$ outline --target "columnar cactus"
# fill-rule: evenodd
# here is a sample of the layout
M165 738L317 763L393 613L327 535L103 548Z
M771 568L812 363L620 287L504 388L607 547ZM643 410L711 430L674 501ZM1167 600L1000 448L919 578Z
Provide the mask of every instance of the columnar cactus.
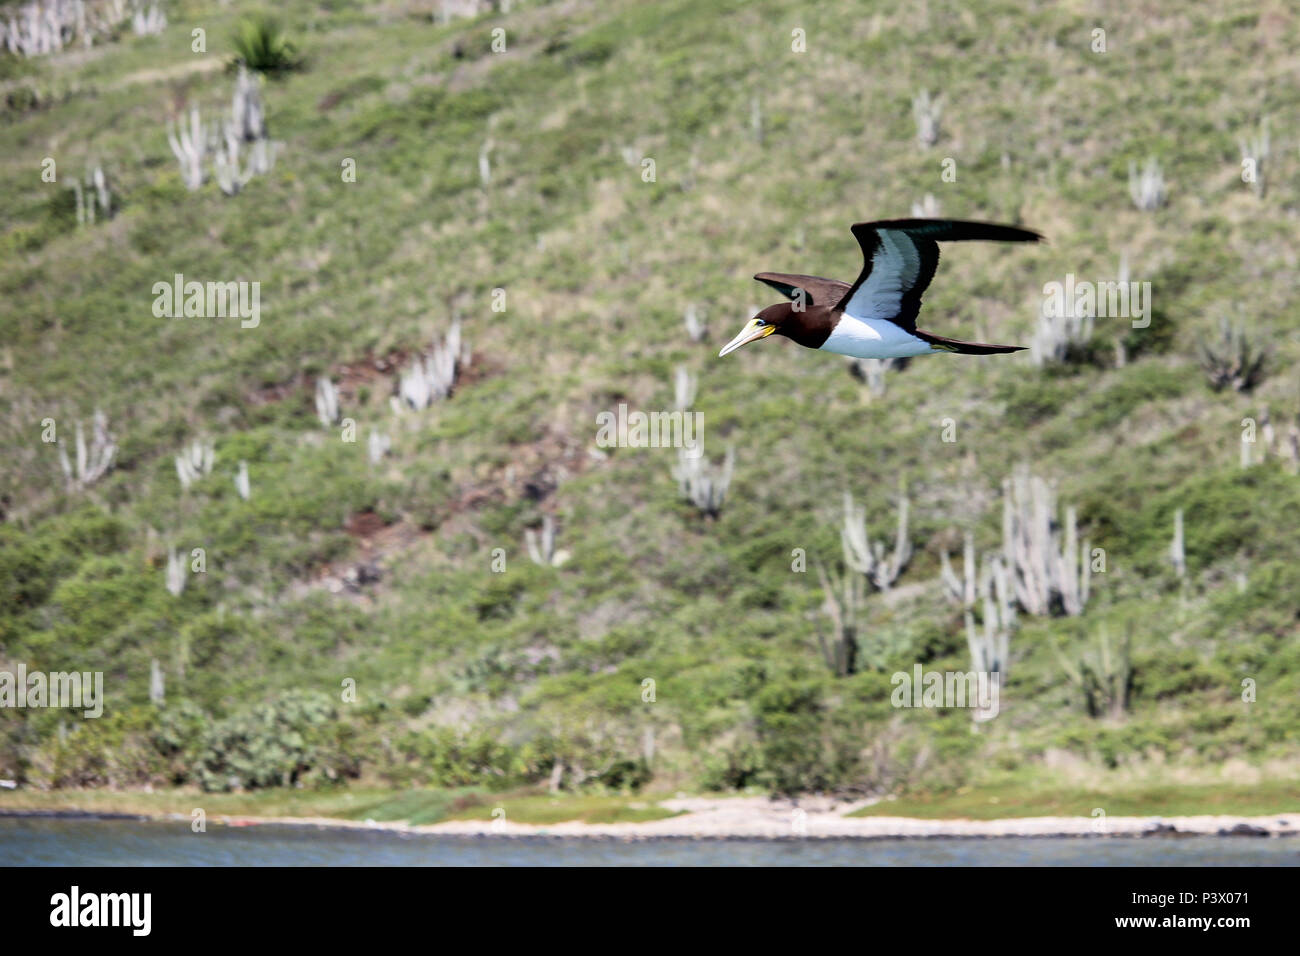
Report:
M821 610L829 618L832 632L829 642L819 626L817 630L819 645L828 668L837 676L845 676L855 673L858 648L857 635L860 612L864 602L863 577L849 569L844 569L833 583L821 565L817 564L816 568L824 598Z
M339 417L338 390L327 377L317 378L315 397L316 414L324 427L328 428L338 421Z
M166 570L166 588L173 596L178 597L183 593L186 582L185 554L169 547Z
M678 411L684 412L692 406L696 398L698 382L696 376L692 375L684 366L678 366L675 371L674 386L674 396L675 406Z
M968 531L964 536L963 559L963 577L959 580L953 569L946 550L940 552L940 567L941 581L946 594L953 601L968 610L974 607L977 595L977 575L975 548L973 535Z
M1180 579L1186 576L1186 562L1184 542L1184 514L1183 509L1178 509L1175 513L1174 530L1170 548L1170 558L1176 574Z
M478 165L480 178L482 186L486 188L490 185L491 179L491 169L490 154L494 147L494 140L490 137L483 143L478 155Z
M368 443L368 458L372 466L377 464L391 450L391 438L386 434L372 429L369 434Z
M1064 529L1057 521L1057 508L1053 491L1043 479L1033 475L1023 466L1004 482L1003 555L1016 601L1025 612L1035 615L1062 613L1071 616L1081 615L1090 596L1091 570L1089 542L1080 546L1077 539L1077 516L1074 507L1067 508Z
M708 337L707 326L700 318L696 307L692 304L686 307L683 317L684 326L691 341L697 343L704 341Z
M165 703L165 682L164 673L158 660L154 657L151 661L150 676L150 690L149 694L151 703L161 706Z
M1254 194L1262 200L1266 191L1266 162L1270 155L1271 147L1268 117L1264 117L1261 121L1257 133L1238 140L1244 169L1249 162L1253 174L1248 181Z
M922 90L913 100L913 114L916 125L918 143L923 147L933 146L939 137L942 108L942 95L931 99L928 90Z
M845 562L850 568L866 576L877 590L886 591L890 589L911 560L912 547L908 533L909 499L905 492L900 494L898 527L892 553L886 554L883 542L869 542L865 522L865 508L857 508L849 491L844 494L844 525L840 534Z
M204 166L208 151L208 131L202 121L199 109L196 105L190 109L188 128L169 119L167 125L168 140L172 150L180 166L182 180L189 190L198 190L205 180Z

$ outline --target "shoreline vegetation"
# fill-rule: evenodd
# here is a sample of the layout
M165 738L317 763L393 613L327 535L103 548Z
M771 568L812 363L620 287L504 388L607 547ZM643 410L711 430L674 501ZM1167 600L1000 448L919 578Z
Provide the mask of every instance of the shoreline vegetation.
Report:
M548 836L616 838L782 839L803 837L856 839L1226 835L1266 837L1300 836L1300 789L1291 781L1249 786L1149 786L1106 796L1079 788L1031 791L1014 803L1004 787L966 788L947 794L927 794L885 798L785 797L675 794L598 796L528 792L489 793L469 790L407 790L266 791L238 794L215 794L183 789L154 791L15 791L0 793L0 816L48 816L190 822L200 808L208 826L268 825L393 831L452 836Z

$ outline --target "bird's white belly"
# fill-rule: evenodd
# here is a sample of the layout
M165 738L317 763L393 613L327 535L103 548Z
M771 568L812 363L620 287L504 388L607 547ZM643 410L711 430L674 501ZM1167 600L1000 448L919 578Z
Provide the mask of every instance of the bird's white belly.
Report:
M870 319L863 320L843 313L831 334L820 350L858 358L897 358L923 355L936 351L931 345L889 321Z

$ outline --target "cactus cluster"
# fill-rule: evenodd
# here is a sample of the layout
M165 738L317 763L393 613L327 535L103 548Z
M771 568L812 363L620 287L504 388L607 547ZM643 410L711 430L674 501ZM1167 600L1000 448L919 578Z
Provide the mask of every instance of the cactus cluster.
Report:
M550 515L545 515L540 531L532 529L525 529L525 543L529 557L535 564L545 567L559 567L569 559L569 551L556 549L556 536L554 522Z
M900 371L908 366L910 359L903 357L882 359L868 358L849 358L847 367L853 377L867 384L869 392L876 397L884 396L886 389L886 373L890 371Z
M83 182L74 177L71 185L75 199L77 225L93 225L96 221L97 215L105 219L111 218L113 211L111 191L101 165L97 165L88 171Z
M188 490L190 486L202 477L211 473L215 459L214 444L209 440L196 440L175 456L175 465L178 477L183 490Z
M136 35L157 34L166 26L166 17L158 7L157 0L29 0L0 12L0 49L17 56L30 57L52 54L79 43L89 49L96 40L114 37L129 18Z
M889 591L911 560L913 551L908 532L909 499L905 491L900 491L898 524L892 551L887 551L884 542L869 540L865 520L865 508L856 507L851 493L846 491L844 497L844 520L841 532L841 539L845 563L851 569L865 576L878 591Z
M189 190L198 190L206 180L206 168L209 164L220 189L227 195L237 195L254 176L267 174L273 168L278 145L269 139L258 78L241 65L237 74L235 89L229 114L214 122L205 124L197 106L190 108L187 122L167 122L168 141L180 167L182 180Z
M1129 162L1129 194L1136 208L1142 211L1154 211L1166 202L1166 192L1162 169L1156 157L1151 157L1139 168L1137 163Z
M1091 579L1090 545L1087 541L1079 545L1077 533L1077 516L1074 507L1066 507L1064 525L1058 522L1055 493L1045 480L1031 474L1026 466L1020 466L1003 484L1004 499L1002 556L1010 580L1015 601L1027 613L1038 616L1052 614L1081 615L1089 599Z
M713 519L720 515L734 472L735 456L734 447L729 447L720 466L713 465L698 447L694 452L685 448L678 448L678 462L671 472L678 482L680 493L687 500L705 517Z
M1265 365L1269 354L1267 349L1254 347L1239 323L1233 325L1225 318L1220 320L1217 340L1206 340L1200 345L1201 363L1211 387L1215 392L1230 386L1236 392L1250 392L1263 380Z
M434 340L431 352L424 356L417 355L410 367L400 375L398 393L393 400L394 410L401 411L405 406L417 411L427 408L434 401L449 397L462 370L470 364L471 354L468 344L463 342L459 320L454 320L442 341Z
M959 579L953 569L946 552L941 552L941 582L948 597L962 607L973 671L1008 675L1010 660L1010 637L1016 627L1016 612L1006 565L1000 553L986 554L978 571L973 535L968 532L965 537L963 552L963 576ZM978 608L983 614L978 626L974 614Z
M139 36L160 35L167 25L166 15L155 0L137 0L132 17L132 28L134 33Z
M861 661L872 667L881 667L902 648L896 642L891 644L889 634L865 634L860 621L865 602L865 588L868 580L877 591L889 591L910 561L913 552L908 532L909 499L900 485L899 519L893 550L887 551L883 543L870 541L866 528L865 509L855 505L851 492L845 492L843 523L841 529L842 560L838 569L831 575L818 563L816 569L823 596L821 611L829 620L831 632L828 640L818 623L818 639L826 664L837 677L855 673Z
M921 201L911 203L911 215L915 218L940 218L942 214L940 204L932 194L927 192Z
M1040 311L1032 342L1031 361L1039 367L1067 364L1078 360L1086 354L1095 332L1095 316L1089 310L1076 308L1073 303L1067 302L1065 309L1057 309L1051 299L1044 301ZM1128 278L1127 258L1122 256L1118 281L1127 283Z
M85 488L100 480L112 467L118 448L108 430L107 417L98 408L93 414L91 442L87 444L81 421L75 423L75 464L69 458L63 445L59 443L58 448L60 464L69 488L73 490Z
M1095 650L1085 650L1075 655L1068 655L1057 649L1057 656L1068 679L1081 694L1088 714L1093 718L1106 716L1118 721L1129 708L1133 685L1133 669L1131 663L1131 632L1127 631L1118 648L1113 648L1108 632L1103 627L1099 632Z

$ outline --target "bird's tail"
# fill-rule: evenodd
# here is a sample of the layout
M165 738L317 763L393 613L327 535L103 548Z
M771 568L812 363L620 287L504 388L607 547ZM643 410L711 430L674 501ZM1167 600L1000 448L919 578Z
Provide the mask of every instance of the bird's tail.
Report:
M1027 347L976 343L962 341L933 334L917 328L914 333L917 337L928 343L934 348L951 352L965 354L983 354L1006 353L1022 350Z

